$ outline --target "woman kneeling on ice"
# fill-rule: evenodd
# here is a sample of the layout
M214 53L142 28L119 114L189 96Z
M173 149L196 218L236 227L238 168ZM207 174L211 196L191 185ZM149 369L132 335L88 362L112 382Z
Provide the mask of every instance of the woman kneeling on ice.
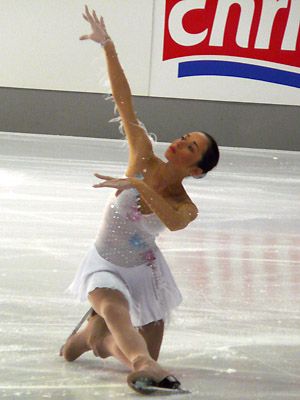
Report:
M167 264L155 242L157 235L166 227L172 231L183 229L197 217L198 210L187 194L182 183L183 179L190 176L199 177L203 176L217 164L219 157L218 146L211 136L202 132L191 132L175 140L165 152L166 163L154 154L151 142L144 128L137 118L133 108L130 88L118 59L114 44L108 35L102 17L98 18L95 11L91 13L86 5L83 17L91 25L92 34L81 36L80 40L91 40L101 45L104 51L113 95L129 145L129 160L125 178L116 178L95 174L102 182L94 186L95 188L110 187L118 190L109 198L96 242L85 258L70 287L70 291L82 301L89 300L93 311L85 328L71 335L63 347L61 353L67 361L73 361L86 351L92 350L96 356L104 358L113 356L129 367L131 371L127 380L132 388L143 393L147 393L147 386L162 388L180 389L180 382L157 363L164 331L164 323L173 308L177 307L181 301L181 296Z

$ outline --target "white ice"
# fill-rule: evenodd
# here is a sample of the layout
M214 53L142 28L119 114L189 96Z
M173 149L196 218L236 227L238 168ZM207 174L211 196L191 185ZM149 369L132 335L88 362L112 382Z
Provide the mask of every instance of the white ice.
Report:
M175 313L166 333L160 359L161 363L178 377L192 393L181 398L213 400L287 400L300 398L300 152L222 148L220 166L203 180L187 179L185 187L200 209L199 219L182 232L166 232L159 238L159 244L171 267L185 301ZM113 359L101 360L88 353L73 363L68 363L58 356L59 348L89 306L77 304L64 292L96 234L106 196L110 193L110 189L92 189L94 172L117 176L123 176L128 151L123 141L6 133L0 133L0 209L1 213L0 294L0 399L106 399L111 398L134 399L138 397L126 385L126 368ZM166 144L159 143L154 146L161 155Z

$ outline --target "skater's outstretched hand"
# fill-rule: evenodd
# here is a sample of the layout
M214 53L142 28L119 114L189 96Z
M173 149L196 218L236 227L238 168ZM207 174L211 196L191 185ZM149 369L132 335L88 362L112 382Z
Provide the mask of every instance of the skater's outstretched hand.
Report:
M106 30L106 29L102 15L99 19L94 9L91 14L90 12L87 5L85 7L85 13L82 14L84 19L88 22L89 22L92 30L92 33L80 36L80 40L92 40L96 42L101 44L103 46L107 40L111 39L110 38Z
M109 176L102 175L97 173L93 174L98 178L103 180L103 182L93 185L94 188L98 188L109 187L118 189L116 193L116 197L117 196L124 190L130 189L134 187L133 181L133 178L116 178Z

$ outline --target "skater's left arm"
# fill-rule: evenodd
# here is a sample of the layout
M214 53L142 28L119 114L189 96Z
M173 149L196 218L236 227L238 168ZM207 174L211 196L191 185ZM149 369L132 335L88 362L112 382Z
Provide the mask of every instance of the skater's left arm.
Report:
M165 225L169 230L174 231L183 229L191 222L196 218L198 214L198 210L195 204L187 200L182 202L175 206L171 205L167 200L155 191L142 180L135 178L128 178L128 179L136 189L137 189L144 201L149 207L159 218Z
M115 178L96 173L95 176L105 181L92 186L95 188L109 187L118 189L116 195L120 194L124 190L132 188L136 188L143 200L148 206L159 218L169 230L173 231L180 230L184 228L198 216L198 208L188 198L180 202L172 204L143 181L134 177L122 178Z

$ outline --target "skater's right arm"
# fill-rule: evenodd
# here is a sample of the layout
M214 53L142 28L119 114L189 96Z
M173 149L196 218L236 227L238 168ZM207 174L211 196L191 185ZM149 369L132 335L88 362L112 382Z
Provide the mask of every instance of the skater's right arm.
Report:
M133 107L131 91L128 82L121 65L113 42L108 35L102 17L99 19L94 11L90 13L87 6L85 6L85 13L83 16L90 24L93 32L89 35L81 36L80 40L85 40L90 39L101 44L104 50L113 97L122 121L124 129L129 145L129 169L144 158L149 160L154 156L151 142L143 127L140 126Z

